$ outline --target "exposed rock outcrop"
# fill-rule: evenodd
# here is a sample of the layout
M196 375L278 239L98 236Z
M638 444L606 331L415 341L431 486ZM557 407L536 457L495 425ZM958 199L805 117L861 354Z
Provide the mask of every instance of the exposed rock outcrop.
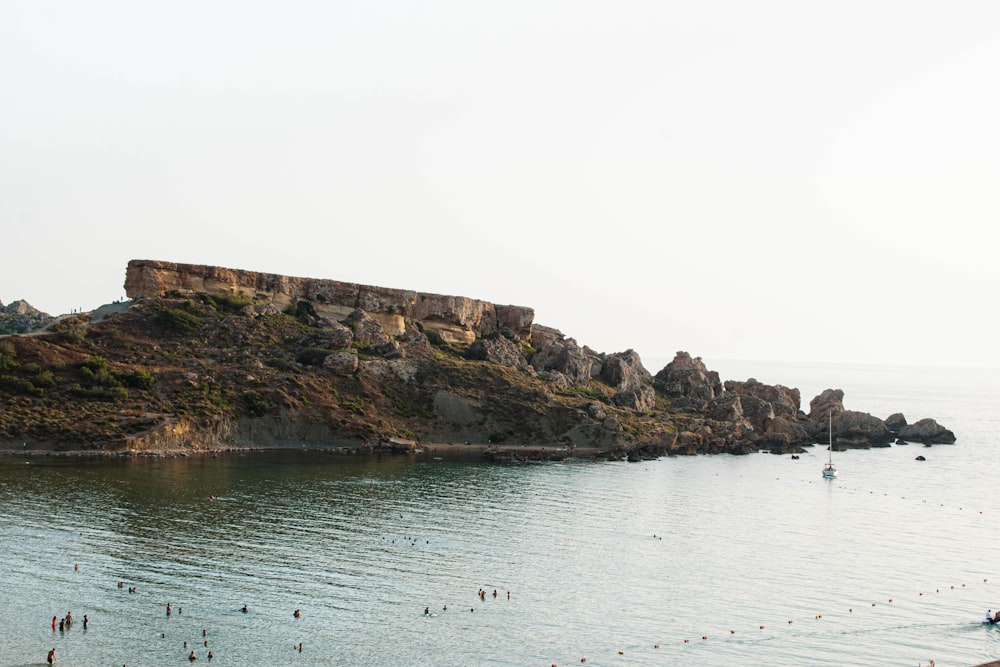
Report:
M836 414L844 411L843 399L845 393L839 389L826 389L810 401L810 407L809 418L812 420L825 422L830 414Z
M925 444L953 444L957 441L954 433L940 425L934 419L926 418L920 420L913 424L904 426L899 429L898 435L900 439L909 442L917 442Z
M404 443L409 452L417 441L453 441L560 444L558 457L577 446L597 449L604 457L637 461L665 454L797 452L813 444L827 445L832 421L833 448L888 446L894 437L901 442L954 443L955 435L929 418L910 426L899 412L884 420L844 408L844 391L828 388L810 401L808 415L802 411L800 390L750 379L724 382L699 358L682 351L654 376L645 369L635 350L605 354L581 345L558 330L533 323L533 310L467 299L327 281L199 266L137 260L129 263L125 290L136 301L117 305L103 316L75 315L34 336L12 336L0 342L0 441L19 444L28 439L57 443L87 441L91 447L179 447L186 438L194 446L237 445L252 437L262 443L335 441L365 447L381 442ZM29 317L33 310L21 301L2 310Z
M884 447L891 445L892 435L883 421L869 414L855 411L843 411L833 415L834 450L840 450L851 448ZM813 422L815 427L814 436L817 442L824 442L827 431L827 426L821 418L818 422ZM843 395L843 391L837 390L838 394Z
M717 372L708 370L700 357L692 358L687 352L679 351L671 362L655 375L653 382L655 388L668 396L681 397L707 402L721 395L724 389Z
M885 423L887 428L894 434L898 434L901 429L907 425L907 421L905 417L902 413L895 413L886 418Z
M23 300L17 300L5 306L0 301L0 334L25 333L42 327L56 319L51 316L38 310Z
M466 357L470 359L486 361L497 363L526 371L530 367L517 344L505 336L494 336L487 338L481 338L470 345L466 352Z
M333 321L343 320L356 309L362 309L381 324L387 333L398 336L406 331L407 319L421 323L426 330L437 331L445 340L470 343L480 336L505 329L512 331L522 340L529 339L534 316L533 309L519 306L501 305L459 296L449 296L326 280L303 278L210 266L173 263L153 260L130 260L126 271L125 292L132 299L155 298L172 291L230 295L239 294L272 303L282 310L302 300L308 301L320 316Z
M572 385L582 385L588 383L594 376L595 367L599 366L593 354L581 347L571 338L566 338L557 330L536 325L533 329L530 341L536 350L529 363L540 373L557 372Z

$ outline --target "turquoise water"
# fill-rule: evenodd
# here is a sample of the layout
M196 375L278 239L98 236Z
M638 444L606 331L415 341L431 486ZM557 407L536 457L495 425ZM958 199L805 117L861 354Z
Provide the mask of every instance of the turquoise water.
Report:
M728 665L918 665L970 665L1000 656L1000 629L978 624L986 609L1000 607L1000 574L995 553L1000 537L992 475L1000 384L995 371L754 366L748 372L734 362L723 379L757 379L803 388L804 402L827 386L845 389L848 409L936 418L960 436L956 446L906 447L835 453L841 479L821 480L825 449L818 447L797 459L769 455L668 458L646 463L483 464L478 459L358 458L287 453L158 460L6 459L0 463L0 665L44 664L46 652L55 646L59 665L182 665L191 650L211 665L549 665ZM50 620L71 610L76 621L69 630L52 632Z

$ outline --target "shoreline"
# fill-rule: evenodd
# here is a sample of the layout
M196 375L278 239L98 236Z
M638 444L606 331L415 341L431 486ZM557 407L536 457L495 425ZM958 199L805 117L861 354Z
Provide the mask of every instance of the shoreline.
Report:
M246 446L227 446L203 448L125 449L110 450L98 449L17 448L0 446L0 458L154 458L182 458L232 453L303 452L350 456L375 454L428 455L440 454L468 456L477 455L488 461L501 462L534 461L576 459L597 459L608 452L595 447L572 447L544 445L492 445L457 443L420 443L395 441L372 446L360 445L356 446L305 444Z

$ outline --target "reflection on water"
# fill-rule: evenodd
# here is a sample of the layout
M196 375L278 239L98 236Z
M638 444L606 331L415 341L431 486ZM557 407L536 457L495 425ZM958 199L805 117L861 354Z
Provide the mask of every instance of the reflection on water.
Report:
M53 645L62 664L175 665L192 650L218 664L455 665L569 664L585 656L591 665L622 664L744 664L748 655L768 664L912 664L934 657L939 664L971 664L1000 652L999 633L977 625L981 614L999 604L988 582L994 566L968 553L990 553L997 543L997 528L975 496L952 492L975 465L967 448L934 448L934 467L914 465L912 448L842 453L843 480L821 481L819 448L797 460L767 455L663 460L639 464L595 463L493 466L467 460L329 457L295 452L196 458L73 461L56 458L0 462L0 574L3 665L40 663ZM91 619L90 627L52 633L49 621L68 612Z

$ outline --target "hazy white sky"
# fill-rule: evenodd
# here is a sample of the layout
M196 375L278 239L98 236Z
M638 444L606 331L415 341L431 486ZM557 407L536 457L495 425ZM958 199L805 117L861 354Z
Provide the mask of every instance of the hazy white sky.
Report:
M208 264L457 295L533 307L538 321L604 353L634 348L644 357L670 357L679 349L706 358L836 361L1000 366L1000 318L996 311L1000 151L1000 3L989 1L740 2L544 2L329 2L0 0L0 301L23 299L54 315L119 299L129 258Z

